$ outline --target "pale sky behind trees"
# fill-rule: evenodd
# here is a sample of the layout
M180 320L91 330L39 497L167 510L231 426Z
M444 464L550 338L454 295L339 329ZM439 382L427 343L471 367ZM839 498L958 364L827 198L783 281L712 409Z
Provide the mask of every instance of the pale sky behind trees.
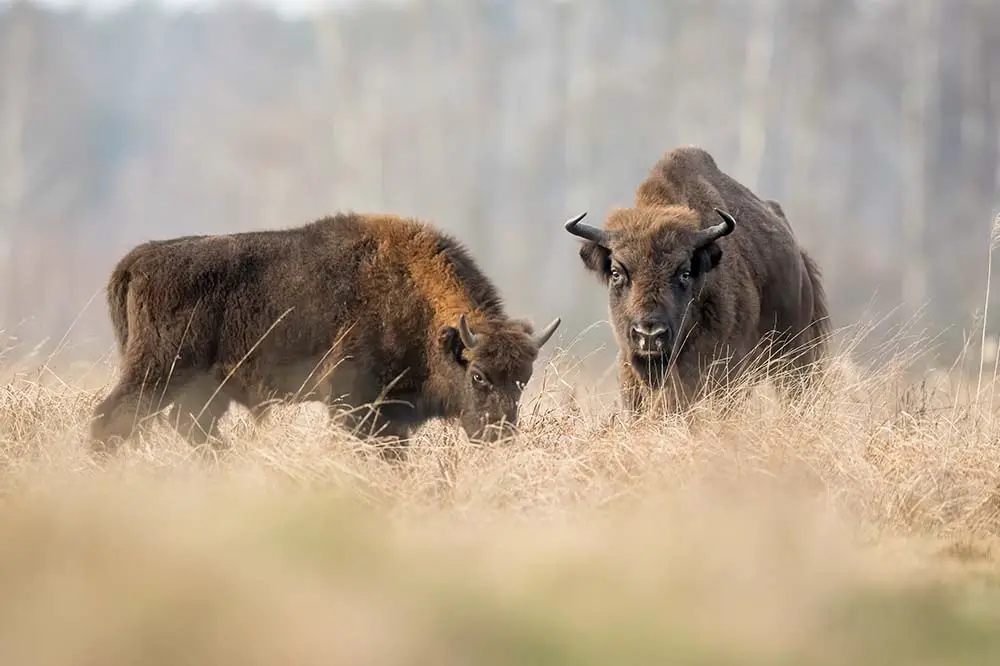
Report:
M283 15L294 16L306 15L326 6L381 2L401 2L406 0L220 0L171 0L137 0L141 2L155 2L167 7L182 9L210 7L226 3L240 2L271 7ZM137 4L136 0L38 0L40 4L56 7L83 7L100 12L117 9L123 6ZM11 0L0 0L0 7L10 4Z
M870 322L881 331L901 325L935 338L948 365L987 317L989 336L1000 332L1000 289L985 290L986 276L997 277L994 219L1000 204L1000 2L991 0L494 0L0 0L0 351L9 336L24 346L69 335L75 353L92 343L95 355L114 349L100 292L113 264L137 242L174 236L284 227L340 210L389 211L422 217L463 239L499 286L512 312L542 321L563 317L560 332L579 354L608 354L606 295L581 269L577 245L561 224L584 209L598 223L611 208L625 203L661 153L683 143L708 149L722 168L766 198L780 201L801 243L821 264L837 327ZM881 335L864 336L876 350Z

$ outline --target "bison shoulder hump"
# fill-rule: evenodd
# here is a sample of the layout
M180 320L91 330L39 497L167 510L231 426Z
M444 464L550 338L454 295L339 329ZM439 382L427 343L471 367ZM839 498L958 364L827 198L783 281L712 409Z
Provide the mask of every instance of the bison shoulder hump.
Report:
M675 148L667 153L663 158L663 162L673 167L695 172L714 171L718 169L716 162L709 152L695 145L684 145Z

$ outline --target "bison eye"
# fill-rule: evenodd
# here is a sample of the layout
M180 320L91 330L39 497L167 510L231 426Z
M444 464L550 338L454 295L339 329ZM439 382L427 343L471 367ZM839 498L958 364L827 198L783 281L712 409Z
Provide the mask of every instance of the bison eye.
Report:
M612 268L610 272L612 283L616 286L620 286L624 281L624 276L616 268Z
M692 278L692 274L690 270L684 270L679 276L679 280L681 284L685 286L689 284Z
M477 384L485 384L485 380L483 376L478 372L472 372L472 378L473 382Z

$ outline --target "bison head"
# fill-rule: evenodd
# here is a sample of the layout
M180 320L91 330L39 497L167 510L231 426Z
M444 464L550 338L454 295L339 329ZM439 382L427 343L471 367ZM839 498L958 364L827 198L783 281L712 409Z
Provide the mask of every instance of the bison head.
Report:
M488 442L511 436L516 432L521 395L533 372L533 365L541 348L550 338L561 322L558 317L536 336L531 324L523 320L493 319L478 320L472 328L463 313L455 326L446 326L442 328L439 340L450 379L447 392L461 417L462 426L472 440Z
M618 209L610 214L605 230L580 223L585 213L567 222L566 229L572 234L586 240L579 253L587 269L597 274L609 290L609 309L616 339L623 356L646 383L655 383L661 379L693 318L690 307L697 297L707 275L719 265L723 252L717 241L735 230L735 219L725 211L714 209L722 221L703 225L698 212L682 206Z

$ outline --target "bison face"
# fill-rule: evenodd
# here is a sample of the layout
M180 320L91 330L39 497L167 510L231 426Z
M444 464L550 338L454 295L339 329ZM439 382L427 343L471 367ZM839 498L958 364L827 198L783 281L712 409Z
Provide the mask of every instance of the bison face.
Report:
M580 224L582 215L567 223L566 230L586 240L579 252L585 267L598 275L609 291L609 310L615 336L623 356L646 383L659 383L669 366L669 362L683 342L684 333L696 317L691 308L706 278L719 265L723 252L717 241L735 229L735 220L726 212L716 209L723 222L703 228L698 213L684 207L623 209L613 212L604 230Z
M516 320L482 320L473 332L464 314L459 316L458 327L445 326L441 331L440 342L445 361L448 365L449 386L447 390L457 408L463 428L471 440L490 442L515 435L517 430L518 411L522 393L533 372L533 365L539 351L560 324L558 317L536 337L531 324Z

